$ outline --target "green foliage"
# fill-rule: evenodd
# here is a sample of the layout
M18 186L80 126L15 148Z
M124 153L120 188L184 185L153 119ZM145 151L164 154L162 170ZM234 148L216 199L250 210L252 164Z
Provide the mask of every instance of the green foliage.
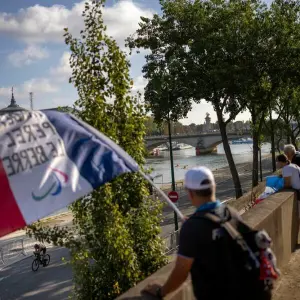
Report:
M280 90L280 93L276 100L274 107L274 111L278 114L278 120L281 121L279 126L281 126L281 130L287 138L289 142L293 143L297 149L298 147L296 142L296 138L300 132L300 87L292 87L287 85ZM293 122L294 126L291 126Z
M134 35L128 39L128 44L132 49L136 47L150 49L152 53L146 56L147 63L142 70L146 79L150 79L146 89L145 97L155 117L161 118L162 110L165 116L170 109L174 120L184 117L191 108L191 101L199 102L203 99L211 103L221 114L229 113L228 124L236 115L244 109L244 104L239 101L248 79L244 59L247 49L249 37L252 33L249 28L255 14L255 9L261 5L245 1L198 1L192 2L188 0L166 0L161 1L163 12L163 16L154 15L153 19L143 18L140 27ZM160 97L155 97L152 91L158 92L162 90L172 91ZM172 98L169 94L175 92L175 94ZM183 92L178 94L178 90Z
M261 139L262 124L273 107L281 89L289 85L295 87L299 86L300 41L299 20L300 4L299 0L288 1L282 0L273 1L270 7L260 0L250 1L237 0L233 1L219 0L200 1L180 0L160 0L163 12L162 16L154 15L153 19L143 18L137 33L128 39L128 44L132 49L136 47L150 49L151 53L146 58L147 62L143 69L144 76L150 80L146 88L145 98L156 120L166 119L170 111L172 121L186 116L187 112L191 109L191 103L205 100L213 105L217 115L225 151L237 191L240 186L238 177L227 140L226 127L239 113L246 109L250 112L254 144L253 157L253 186L258 183L258 157L257 152ZM182 88L184 92L178 93Z
M78 110L74 107L64 106L60 106L56 108L58 109L57 110L62 112L71 114L78 117Z
M154 118L152 117L147 117L144 122L146 130L146 136L157 135L161 135L163 130L163 128L162 124L158 124L154 122Z
M245 56L245 66L248 71L248 86L243 93L246 100L246 106L251 115L253 138L253 186L257 185L258 181L258 146L264 120L268 117L271 120L269 130L274 137L274 129L277 121L272 119L272 111L276 105L276 101L281 98L281 93L290 85L299 86L299 70L298 66L300 62L299 41L300 36L299 17L300 8L299 1L287 1L279 0L273 2L270 8L263 6L257 12L251 29L253 33L250 38L250 44L247 52ZM271 138L273 152L274 152L275 144L274 138ZM273 153L273 170L275 167L275 157Z
M156 120L161 121L170 118L175 121L186 116L188 112L192 107L192 103L204 100L212 104L217 114L225 151L235 185L237 197L241 196L241 186L228 142L226 127L245 107L244 91L249 81L248 71L245 67L245 56L250 47L249 38L254 32L250 29L254 26L256 10L261 9L262 4L254 1L200 1L178 0L162 0L161 3L163 12L162 16L154 15L153 19L143 18L140 27L134 35L128 39L129 48L145 48L151 50L151 54L146 56L146 64L143 69L144 75L149 81L145 91L145 99Z
M274 149L278 152L280 152L280 145L284 143L284 139L286 138L286 134L285 125L282 119L278 118L276 123L273 121L268 120L270 119L266 119L263 126L262 127L261 134L262 134L264 138L263 142L271 142L272 137L272 133L274 136ZM272 131L273 129L273 133L270 130L271 126L273 126Z
M163 253L162 241L160 237L161 204L149 198L147 184L139 174L129 173L119 177L109 184L96 190L80 201L75 202L71 207L74 218L76 237L66 229L54 228L45 228L38 223L31 227L30 232L40 239L51 241L57 244L66 246L70 249L72 258L71 262L74 273L74 296L78 299L114 299L121 293L125 291L141 280L155 271L166 263L166 258ZM108 136L117 143L142 166L144 162L145 113L136 99L130 96L132 82L129 75L129 64L124 53L120 50L115 41L107 35L102 16L102 8L105 0L86 2L83 14L85 29L81 31L80 38L75 38L65 28L65 40L71 51L70 63L73 71L70 80L76 87L80 98L75 102L75 107L80 118Z

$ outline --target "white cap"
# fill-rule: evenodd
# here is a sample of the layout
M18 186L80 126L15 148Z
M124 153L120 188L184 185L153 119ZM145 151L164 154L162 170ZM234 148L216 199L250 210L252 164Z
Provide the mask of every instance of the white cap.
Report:
M185 188L192 190L202 190L210 188L214 186L215 186L215 181L214 176L210 169L206 167L196 167L187 171L186 175L185 176ZM208 179L209 183L206 183L202 184L203 181L207 181Z

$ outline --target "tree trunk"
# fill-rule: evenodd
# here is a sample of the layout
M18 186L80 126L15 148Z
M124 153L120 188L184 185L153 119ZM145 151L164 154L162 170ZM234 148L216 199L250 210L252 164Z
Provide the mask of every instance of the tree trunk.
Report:
M282 139L281 138L277 140L277 147L278 153L281 153L281 150L280 143Z
M274 125L272 117L272 110L270 106L269 111L270 126L271 144L272 162L272 168L274 173L276 171L276 167L275 150L275 140Z
M291 143L290 136L290 128L289 121L287 117L288 116L284 116L283 118L284 122L284 134L286 138L286 142L284 143L289 144Z
M271 145L272 161L272 169L274 173L276 170L276 164L275 149L275 135L274 130L272 130L271 135Z
M297 152L298 150L297 143L296 142L296 138L293 136L291 136L291 142L294 146L296 150Z
M223 145L226 156L229 166L231 174L235 189L235 192L236 198L240 198L243 194L239 177L233 157L231 151L227 135L226 129L226 125L223 119L222 112L216 109L220 131L222 138Z
M258 185L258 181L259 167L258 161L259 157L258 153L259 149L259 137L264 118L264 114L258 113L258 116L256 113L255 108L251 110L252 124L255 124L253 128L253 155L253 161L252 180L252 186L254 187Z
M295 132L291 132L291 142L295 147L296 151L298 151L298 149L296 141L296 137L294 133Z
M258 160L259 142L259 135L257 131L257 130L254 129L253 132L253 163L252 180L252 186L254 187L258 185Z

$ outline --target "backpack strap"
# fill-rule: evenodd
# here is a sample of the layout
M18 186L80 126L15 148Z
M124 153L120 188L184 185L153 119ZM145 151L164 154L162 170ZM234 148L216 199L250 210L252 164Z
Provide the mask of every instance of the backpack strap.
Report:
M214 214L210 213L206 213L201 217L203 217L219 225L224 228L234 241L240 246L243 251L248 253L249 257L250 256L254 263L256 268L260 268L260 263L256 256L248 245L239 231L233 226L232 225L229 220L225 220Z
M204 213L204 217L210 220L215 223L219 224L222 227L226 229L226 230L229 234L234 240L243 239L242 235L233 227L229 221L224 221L218 216L214 214L210 213L206 213L205 215Z

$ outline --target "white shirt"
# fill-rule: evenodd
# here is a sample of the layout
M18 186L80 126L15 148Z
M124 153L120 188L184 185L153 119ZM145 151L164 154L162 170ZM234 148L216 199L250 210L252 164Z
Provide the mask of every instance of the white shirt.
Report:
M291 177L291 185L293 189L295 189L300 190L300 168L295 164L291 164L284 166L282 170L282 176L285 177Z

